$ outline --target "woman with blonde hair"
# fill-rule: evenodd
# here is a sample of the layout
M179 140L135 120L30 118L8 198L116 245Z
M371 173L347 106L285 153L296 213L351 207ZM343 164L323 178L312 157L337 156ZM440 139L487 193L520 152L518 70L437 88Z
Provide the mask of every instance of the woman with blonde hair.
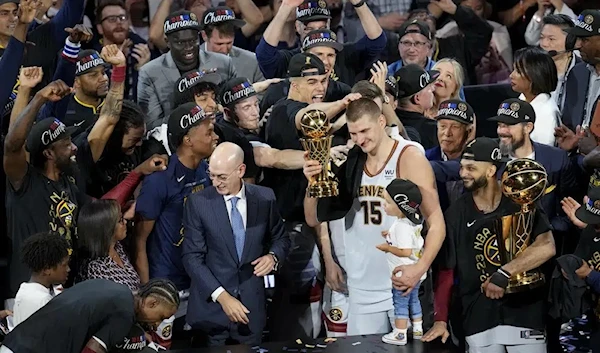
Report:
M465 99L460 96L464 81L464 70L460 63L456 60L451 58L443 58L436 62L432 69L440 72L439 76L434 84L434 105L425 115L430 118L434 118L437 114L438 108L441 103L450 99Z

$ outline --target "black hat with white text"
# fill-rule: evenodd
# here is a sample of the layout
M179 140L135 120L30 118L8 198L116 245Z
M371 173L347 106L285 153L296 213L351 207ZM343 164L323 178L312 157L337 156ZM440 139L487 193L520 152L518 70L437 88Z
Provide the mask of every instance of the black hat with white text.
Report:
M422 196L418 186L411 181L406 179L394 179L386 188L386 190L400 210L410 221L416 224L423 224L423 217L419 209L420 205L422 202Z

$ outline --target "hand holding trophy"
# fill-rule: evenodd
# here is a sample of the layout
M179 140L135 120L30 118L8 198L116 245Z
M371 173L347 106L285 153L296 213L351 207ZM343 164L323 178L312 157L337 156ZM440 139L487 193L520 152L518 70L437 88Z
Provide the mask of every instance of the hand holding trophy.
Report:
M308 190L308 196L314 198L324 198L338 196L338 184L330 174L330 152L332 141L332 137L329 132L330 128L330 124L325 112L318 110L310 110L304 114L301 120L301 130L305 138L300 139L304 149L309 152L309 159L317 161L321 164L322 168L320 173L310 178Z

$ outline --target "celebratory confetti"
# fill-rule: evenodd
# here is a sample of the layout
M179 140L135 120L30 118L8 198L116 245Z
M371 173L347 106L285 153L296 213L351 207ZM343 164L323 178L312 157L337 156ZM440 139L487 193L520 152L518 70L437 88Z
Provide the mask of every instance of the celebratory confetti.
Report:
M360 345L361 344L360 340L359 342L356 342L352 344L353 346Z

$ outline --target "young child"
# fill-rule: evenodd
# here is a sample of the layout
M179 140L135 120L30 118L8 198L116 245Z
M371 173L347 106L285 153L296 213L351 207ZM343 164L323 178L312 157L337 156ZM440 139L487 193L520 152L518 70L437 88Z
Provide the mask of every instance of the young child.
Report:
M21 253L23 263L29 268L32 273L29 282L25 282L21 284L15 298L13 323L15 327L26 319L31 315L49 302L55 295L53 285L63 284L67 281L69 270L69 244L62 236L51 232L33 235L24 241Z
M376 247L380 250L386 252L391 272L396 266L415 264L421 256L424 240L421 235L423 219L419 209L422 200L422 196L417 185L406 179L395 179L388 185L384 194L385 199L384 208L386 214L397 218L387 233L383 234L387 242ZM413 338L419 339L423 336L422 319L422 310L419 298L419 286L426 277L425 273L420 281L406 297L402 292L392 288L395 319L395 327L393 331L383 336L382 341L389 344L400 345L407 345L407 329L409 312L413 329ZM401 277L401 271L396 275Z

